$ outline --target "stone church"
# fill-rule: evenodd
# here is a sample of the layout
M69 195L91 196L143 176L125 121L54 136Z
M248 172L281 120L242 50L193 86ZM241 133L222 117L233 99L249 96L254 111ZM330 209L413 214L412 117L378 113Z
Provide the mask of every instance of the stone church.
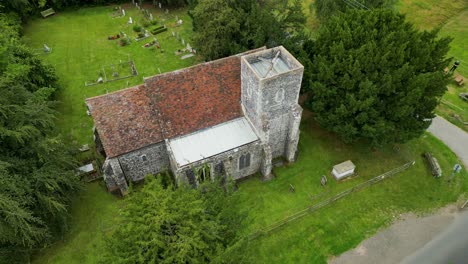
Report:
M299 128L302 112L298 100L304 67L282 46L270 49L262 48L225 58L200 64L187 68L146 78L144 84L115 92L87 99L86 103L95 124L94 134L97 149L107 157L103 166L104 178L109 191L127 194L128 183L142 180L146 175L159 173L166 170L171 171L178 183L185 182L196 185L203 180L219 176L228 176L238 179L260 172L267 179L271 177L273 159L282 158L292 163L295 159L299 137Z

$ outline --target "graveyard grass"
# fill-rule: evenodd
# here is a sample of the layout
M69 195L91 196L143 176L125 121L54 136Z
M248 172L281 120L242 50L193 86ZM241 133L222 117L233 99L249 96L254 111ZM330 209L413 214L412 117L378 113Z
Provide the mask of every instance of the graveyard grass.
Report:
M276 177L271 181L263 183L258 176L254 176L240 183L235 196L247 214L240 232L244 235L248 235L271 224L347 189L414 159L417 163L407 170L359 192L351 194L340 200L268 234L251 241L241 252L254 263L326 263L327 258L332 255L337 255L355 246L364 239L372 235L379 229L388 225L404 212L428 213L437 208L456 201L464 192L466 200L468 187L468 175L465 171L456 175L451 184L447 182L452 166L458 162L454 154L438 140L428 134L396 148L388 146L378 150L370 148L364 141L349 145L342 142L334 135L318 127L311 117L305 116L301 129L300 150L297 162L292 165L274 169ZM125 199L119 199L105 192L103 184L88 184L86 192L77 198L72 210L71 229L62 241L41 252L33 259L33 263L97 263L104 249L105 240L119 224L119 211L125 204ZM330 173L332 166L350 158L357 166L357 176L339 183L334 180ZM438 179L433 178L422 157L424 151L431 151L438 160L444 172L443 178ZM324 189L320 184L321 175L328 176L328 184ZM290 192L289 188L290 184L294 186L295 192Z
M47 55L41 55L45 61L54 66L60 79L61 90L58 99L62 102L58 110L62 114L58 121L60 127L67 138L78 145L93 143L92 120L86 113L85 98L93 97L143 83L143 78L158 74L159 70L163 73L190 66L195 63L195 57L183 60L173 52L185 47L172 35L171 30L179 33L186 43L190 43L192 31L191 21L185 9L173 10L167 15L158 8L151 10L160 27L165 22L169 30L156 36L161 45L161 49L153 48L142 48L144 44L153 40L153 36L138 42L134 41L136 34L133 30L133 25L127 25L128 17L133 17L133 22L141 25L143 17L135 7L128 4L122 6L126 12L126 16L121 18L112 18L112 6L108 6L93 8L85 8L60 12L46 19L39 18L31 20L24 28L25 42L31 47L40 49L45 42L53 51ZM129 58L134 61L139 76L92 86L85 86L86 81L96 81L103 67L127 61ZM121 30L133 39L131 44L123 47L118 44L118 40L108 40L107 37L118 34ZM175 15L184 21L183 26L175 27ZM162 23L161 18L167 19Z
M447 183L450 172L457 159L447 147L429 134L400 146L398 151L391 146L377 150L369 148L363 141L349 146L341 142L336 136L321 129L313 122L311 116L305 115L301 128L300 151L298 161L293 165L275 169L276 178L269 182L261 182L257 176L241 182L236 197L248 213L242 233L246 235L271 224L337 193L414 159L416 164L398 175L343 199L316 212L295 221L271 233L251 241L242 253L257 263L326 263L328 257L348 250L383 227L388 225L404 212L428 213L460 198L468 199L468 184L466 171L456 175L451 184ZM164 33L157 36L166 52L164 54L144 49L135 43L123 48L108 40L106 36L118 33L120 27L124 28L129 15L137 19L136 10L127 9L127 19L110 19L110 7L98 7L63 12L44 20L33 20L25 29L26 40L29 45L40 48L44 42L54 49L50 55L44 55L44 59L56 66L62 88L60 98L62 102L60 124L66 135L80 144L92 142L91 128L92 122L85 112L84 98L117 90L126 87L142 83L142 76L149 76L158 73L158 67L165 72L185 67L194 63L194 59L182 60L174 57L174 51L183 47L167 35L168 39L164 40ZM38 253L31 263L97 263L104 249L105 240L119 224L119 211L125 204L125 199L119 199L107 193L102 183L87 184L87 190L77 197L71 209L70 230L63 239ZM128 53L135 62L140 76L107 84L85 87L84 82L97 77L97 73L102 66L125 60ZM357 177L338 183L330 177L331 166L350 158L357 166ZM440 179L433 179L421 156L424 151L431 151L439 161L445 175ZM409 7L408 15L418 15L418 9L409 0L401 4ZM463 53L462 44L466 34L459 33L461 38L459 42L451 43ZM329 184L325 189L320 186L320 175L327 175ZM190 40L191 28L179 28L183 37ZM443 28L447 34L457 34L455 26L449 29ZM189 17L180 9L180 17L185 21L189 21ZM289 192L289 183L295 187L296 193ZM459 30L467 23L460 21ZM430 5L433 1L418 1ZM125 32L130 35L132 31L129 27ZM434 5L434 10L440 9L440 5ZM429 20L431 16L422 16ZM313 18L309 23L315 23Z

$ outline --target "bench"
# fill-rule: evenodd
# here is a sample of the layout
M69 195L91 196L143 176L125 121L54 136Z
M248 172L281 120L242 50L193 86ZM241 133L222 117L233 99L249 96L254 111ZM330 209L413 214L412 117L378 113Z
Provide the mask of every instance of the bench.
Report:
M429 152L425 152L427 153L424 153L424 157L425 157L428 164L434 177L438 178L442 176L442 171L440 166L436 158L432 156Z
M41 14L43 17L44 18L45 18L56 13L55 12L52 8L49 8L49 9L42 11Z

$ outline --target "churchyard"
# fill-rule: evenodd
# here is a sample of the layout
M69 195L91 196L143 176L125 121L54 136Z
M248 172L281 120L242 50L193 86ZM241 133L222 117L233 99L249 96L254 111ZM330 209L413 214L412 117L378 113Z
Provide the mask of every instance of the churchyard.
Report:
M465 170L448 183L450 172L457 159L446 146L428 133L403 145L389 146L376 150L360 141L351 145L345 144L334 135L319 128L307 112L302 123L299 158L295 164L274 168L275 179L269 182L261 182L258 176L254 176L240 183L236 196L243 211L247 214L241 232L246 236L251 236L300 211L333 197L337 194L411 161L416 163L406 170L376 184L349 195L315 212L310 213L268 233L262 233L249 241L242 253L249 260L258 263L326 263L328 256L341 254L389 224L405 212L427 213L439 207L456 201L468 188L467 174ZM186 67L196 63L196 57L182 59L179 51L186 47L180 41L190 42L191 28L186 10L170 10L168 15L163 8L149 8L156 20L166 19L168 30L156 35L161 47L143 48L144 44L152 42L153 36L137 42L138 33L133 31L133 25L128 23L129 16L137 23L145 16L132 5L121 5L127 15L121 18L112 7L99 7L63 12L47 19L30 23L25 29L26 40L32 47L41 47L45 42L53 49L50 54L44 55L45 59L56 67L62 86L60 98L63 102L59 109L63 116L59 121L64 133L79 144L92 143L92 121L86 114L83 98L103 94L142 83L142 77ZM94 183L88 184L82 195L75 200L72 210L71 230L63 240L38 253L32 263L95 263L99 261L106 239L119 224L119 209L125 205L125 199L119 199L106 192L103 184ZM441 32L455 37L450 55L468 61L462 42L467 38L463 31L467 16L456 16L452 27L448 28L452 20L446 22ZM86 81L97 81L101 74L111 75L115 70L108 66L134 60L138 75L123 79L85 87ZM331 166L349 159L357 165L355 177L339 182L335 181L331 175ZM444 172L443 177L439 179L433 178L421 154L430 150L437 158ZM451 86L444 99L467 111L466 102L457 101L457 92L465 88ZM406 9L409 17L419 17L424 9L404 0L399 8ZM129 45L121 46L118 39L108 40L108 36L114 36L123 31L133 40ZM441 24L437 15L433 24L423 21L413 21L428 26ZM466 64L462 64L458 70L463 76L468 76ZM174 25L176 18L169 15L176 15L185 22L180 26ZM440 10L456 10L450 8L461 1L456 0L448 7L443 5ZM320 182L322 175L326 175L328 182L324 188ZM439 10L432 7L431 11L439 15ZM441 115L445 110L440 105L438 110ZM309 19L308 24L313 25L316 20ZM122 68L118 75L127 75ZM181 37L172 36L172 30Z
M170 10L166 14L166 9L152 6L148 3L143 8L152 14L154 22L146 18L144 12L140 10L130 3L119 6L126 12L123 17L118 5L65 11L57 14L46 19L38 18L31 21L25 26L25 40L28 45L35 48L42 48L45 43L53 52L41 55L44 60L54 66L60 79L61 91L59 97L61 104L58 109L62 116L58 121L64 135L78 146L93 143L92 129L93 125L91 119L86 113L85 98L100 95L143 83L143 78L162 73L190 66L195 63L196 57L182 59L181 56L193 54L187 51L179 52L185 50L190 41L192 31L190 19L185 9L177 10ZM165 25L167 29L155 35L151 34L147 38L137 41L138 33L133 30L135 26L151 30ZM134 75L128 61L133 61L136 70L139 75ZM127 38L121 33L125 33L130 41L127 45L121 46L122 40ZM154 37L159 44L159 48L155 45L144 45L154 41ZM86 84L97 83L100 77L104 83L87 86ZM123 35L117 39L110 40L107 38L118 35ZM176 19L183 21L179 26ZM128 23L131 16L133 24Z

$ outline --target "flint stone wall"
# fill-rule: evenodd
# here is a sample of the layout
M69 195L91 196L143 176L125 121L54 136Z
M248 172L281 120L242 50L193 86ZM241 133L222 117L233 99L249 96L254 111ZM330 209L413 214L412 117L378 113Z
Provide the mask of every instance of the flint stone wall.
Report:
M169 170L170 168L169 160L165 142L163 140L162 142L148 146L132 152L124 154L118 157L119 162L126 177L128 181L139 181L143 179L146 175L151 174L157 174L165 170Z
M211 174L213 177L224 176L231 176L236 180L256 173L260 171L260 167L263 159L262 146L260 141L256 141L219 154L215 156L207 158L203 160L195 162L189 165L178 168L175 174L178 182L185 182L189 183L186 173L189 171L201 166L204 164L208 164L211 169ZM250 152L250 166L242 169L239 168L241 156L246 154ZM223 170L221 173L215 169L218 164L223 164Z

